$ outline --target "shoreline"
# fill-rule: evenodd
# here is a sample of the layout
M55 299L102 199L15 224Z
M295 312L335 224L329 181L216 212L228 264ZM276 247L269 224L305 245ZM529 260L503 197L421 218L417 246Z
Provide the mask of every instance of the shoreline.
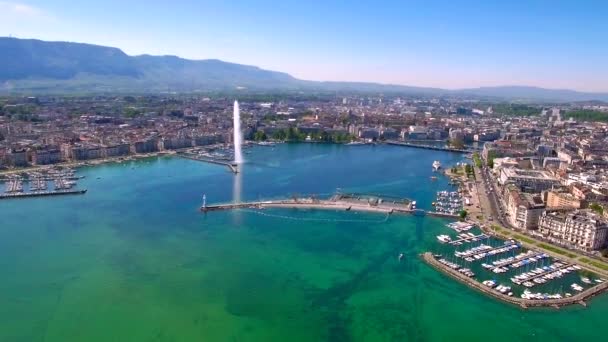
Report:
M60 163L40 165L30 165L26 167L22 167L10 169L0 170L0 175L15 174L15 173L26 172L55 167L63 168L64 167L70 167L75 168L85 166L92 166L110 163L120 163L125 161L129 161L146 158L176 155L187 151L194 148L216 148L225 144L216 144L214 145L190 147L179 149L160 151L141 154L131 154L124 156L111 157L96 159L92 159L84 161L65 161ZM378 141L371 143L367 143L361 142L361 145L377 145L396 146L427 149L440 151L462 153L470 153L471 151L440 147L429 146L421 143L426 141L416 141L412 142L404 141L396 141L388 140L386 141ZM310 141L267 141L274 144L291 143L306 143L331 144L348 146L350 144L345 142ZM242 146L248 146L252 145L261 146L273 146L271 145L262 145L258 142L254 141L245 141ZM427 141L431 143L438 141L432 140Z

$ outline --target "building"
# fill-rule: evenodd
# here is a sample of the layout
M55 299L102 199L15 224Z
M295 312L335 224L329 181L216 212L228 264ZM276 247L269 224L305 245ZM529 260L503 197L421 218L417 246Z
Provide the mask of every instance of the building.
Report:
M32 164L37 165L45 165L54 164L58 163L62 161L62 155L60 150L56 148L51 149L37 150L32 152L31 159L32 157Z
M568 192L558 191L549 191L545 193L546 197L546 204L547 208L575 209L584 208L586 207L587 203L585 200L578 198L572 194Z
M502 168L500 171L499 181L500 185L513 184L520 188L523 192L534 193L539 193L543 191L551 189L551 188L560 184L558 179L554 177L548 172L540 170L525 170L514 168Z
M608 223L598 214L590 210L576 210L574 211L561 211L545 212L541 217L539 223L539 233L545 238L555 243L579 249L586 251L590 251L602 249L606 244L608 235Z
M158 150L158 139L156 138L148 138L148 139L137 141L131 145L131 152L135 154L140 153L148 153L157 152Z
M504 197L506 203L507 219L511 225L518 229L525 230L533 230L538 228L539 219L545 209L545 205L540 195L536 194L523 193L515 185L510 185L506 187Z
M73 160L86 160L102 158L104 153L102 147L95 145L77 145L72 147L69 151L69 157Z
M104 148L104 153L105 157L112 157L125 156L129 154L130 152L130 145L126 143L122 143L122 144L109 145Z
M408 131L407 138L411 140L423 140L427 139L428 134L428 130L427 127L423 126L415 126L411 125L413 126L409 126Z
M8 165L16 167L24 167L28 165L27 155L27 151L24 149L10 149L6 155L6 161Z

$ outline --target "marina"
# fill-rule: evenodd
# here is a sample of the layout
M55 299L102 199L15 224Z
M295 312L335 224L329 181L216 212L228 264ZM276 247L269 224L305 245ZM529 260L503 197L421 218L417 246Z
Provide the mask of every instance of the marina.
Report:
M606 290L603 279L575 264L564 262L540 251L526 250L514 253L523 247L515 240L502 240L483 232L475 234L479 229L475 226L469 227L463 222L455 222L445 225L449 230L465 230L473 232L458 233L457 239L452 239L447 233L436 236L440 246L434 254L426 253L422 257L433 266L477 289L493 296L523 307L538 306L548 306L557 307L579 303ZM465 249L461 249L463 243L478 243ZM540 291L530 292L530 288L539 288Z
M607 290L608 284L604 282L596 286L579 291L577 294L569 296L558 296L546 294L541 294L532 296L530 292L525 290L520 297L516 297L510 287L504 291L496 291L493 287L497 281L488 281L480 282L471 277L465 275L457 270L461 267L457 264L439 260L430 252L422 253L422 259L428 264L434 268L474 289L496 298L507 303L517 305L523 308L536 307L540 306L557 308L570 305L579 305L588 306L585 301Z
M463 202L462 197L460 193L455 191L441 191L436 193L436 200L431 204L435 207L435 211L441 213L447 213L455 215L459 213L463 208Z
M77 181L83 177L76 175L75 170L71 169L48 168L40 170L25 172L18 174L11 174L4 176L4 188L0 195L0 199L11 199L33 197L42 197L58 195L81 194L86 193L87 189L74 189L77 185Z

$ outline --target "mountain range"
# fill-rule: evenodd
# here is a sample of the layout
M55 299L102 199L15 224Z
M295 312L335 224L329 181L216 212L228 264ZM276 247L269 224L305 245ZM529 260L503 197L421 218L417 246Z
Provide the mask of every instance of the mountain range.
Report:
M451 95L529 101L535 100L564 102L597 100L608 101L608 93L592 93L521 86L486 87L456 90L361 82L323 82L300 80L286 73L262 69L258 67L226 62L215 59L199 60L190 60L172 56L154 56L148 55L130 56L117 48L89 44L65 42L50 42L38 40L0 37L0 94L53 93L133 93L233 91L240 90L263 91L377 92L428 95Z

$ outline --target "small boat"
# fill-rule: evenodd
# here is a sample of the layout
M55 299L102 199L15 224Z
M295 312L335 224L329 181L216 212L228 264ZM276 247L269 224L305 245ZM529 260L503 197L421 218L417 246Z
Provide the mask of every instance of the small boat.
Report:
M432 165L434 171L438 171L441 167L441 163L437 160L435 160Z

